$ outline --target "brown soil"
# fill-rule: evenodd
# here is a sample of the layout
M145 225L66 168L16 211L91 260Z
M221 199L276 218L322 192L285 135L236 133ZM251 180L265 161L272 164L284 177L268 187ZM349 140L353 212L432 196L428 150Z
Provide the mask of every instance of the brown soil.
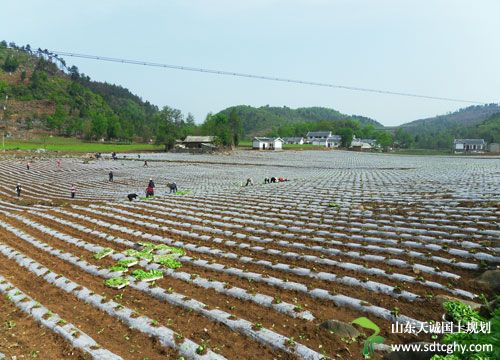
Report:
M54 359L71 359L84 360L91 359L90 355L72 347L61 337L48 329L40 325L32 318L20 310L12 303L2 296L0 296L0 335L0 351L3 352L7 359L16 355L18 359L25 358Z
M248 354L266 354L270 357L279 356L283 358L286 354L277 353L258 344L237 333L231 331L223 325L214 323L202 316L170 305L150 297L142 292L127 288L121 291L124 295L118 302L136 311L158 321L159 323L175 330L184 336L198 343L205 342L215 351L224 355L228 355L242 351ZM18 250L49 268L53 271L79 283L108 298L113 298L118 292L105 286L102 279L96 278L81 271L75 272L73 266L47 254L41 252L25 242L16 240L15 236L6 235L5 242ZM72 246L58 240L43 239L49 244L79 256L78 251ZM19 224L15 224L18 228L34 235L36 231ZM39 234L37 238L44 239Z

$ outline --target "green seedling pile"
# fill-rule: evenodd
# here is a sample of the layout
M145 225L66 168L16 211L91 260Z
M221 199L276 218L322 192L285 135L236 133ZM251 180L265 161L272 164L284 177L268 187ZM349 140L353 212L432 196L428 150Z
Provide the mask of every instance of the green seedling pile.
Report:
M163 277L163 273L159 270L155 270L145 271L141 269L137 269L132 272L132 275L136 280L141 281L151 281L159 279Z
M137 264L138 264L138 260L132 259L122 259L117 262L117 265L124 267L131 267Z
M468 306L456 301L451 301L442 304L447 313L453 320L456 325L459 321L463 325L470 323L475 323L479 329L482 323L490 323L491 329L490 333L478 332L480 333L466 332L458 332L445 334L441 342L447 344L457 343L461 345L468 345L489 344L493 347L492 351L486 351L476 352L466 351L465 353L457 352L445 356L439 355L434 355L431 360L495 360L500 359L500 306L491 312L491 319L485 319Z
M113 288L120 289L124 287L129 285L129 280L126 279L121 277L119 277L115 278L108 279L105 281L105 285Z
M159 255L154 257L153 261L166 267L172 269L176 269L181 267L182 265L178 260L174 259L168 255Z
M109 255L114 252L114 250L110 248L106 248L101 251L97 253L94 255L94 259L100 260L101 259Z
M477 312L471 309L471 307L460 302L456 301L448 301L443 303L443 307L448 315L456 322L460 322L464 323L471 322L480 322L484 320Z
M185 251L183 249L169 246L164 244L155 244L147 242L140 242L139 244L144 247L143 251L147 251L152 252L156 250L159 250L166 251L172 254L181 255L185 255Z
M118 264L109 268L110 271L117 272L124 272L128 271L128 267Z
M117 261L114 265L109 268L109 271L125 273L132 267L138 264L140 260L144 260L148 262L153 262L161 265L166 268L172 269L176 269L182 266L181 262L176 259L178 256L185 255L185 251L182 249L161 244L155 244L147 242L141 242L142 250L128 249L121 253L129 257ZM148 271L141 269L135 269L131 274L137 281L152 281L163 278L163 272L155 269ZM129 285L129 281L121 277L117 277L108 280L104 283L108 286L119 289ZM94 255L94 259L100 259L114 252L112 249L107 248ZM154 253L161 250L161 255Z

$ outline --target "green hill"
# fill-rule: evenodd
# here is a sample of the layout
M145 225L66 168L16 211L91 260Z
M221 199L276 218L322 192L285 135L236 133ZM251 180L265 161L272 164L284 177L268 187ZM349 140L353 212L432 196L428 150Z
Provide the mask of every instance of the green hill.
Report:
M265 106L256 108L251 106L242 105L238 106L230 107L219 112L228 116L234 111L241 120L243 129L244 136L248 138L253 136L266 135L279 132L286 132L286 127L290 125L307 124L306 129L300 131L311 131L316 130L317 125L324 126L320 122L345 121L350 121L354 120L360 123L361 125L370 124L376 127L384 127L380 123L372 119L360 116L343 114L335 110L322 107L312 107L292 109L287 107L275 107ZM280 133L281 136L288 136L293 134ZM329 130L328 128L321 130Z
M467 107L452 113L414 121L404 124L399 127L409 134L414 138L414 146L418 148L450 148L454 138L483 138L488 142L500 142L500 104L487 104Z
M8 45L3 40L0 44L0 97L6 110L2 112L2 128L12 135L21 137L28 132L49 132L53 134L94 139L148 139L158 132L158 123L155 116L158 111L157 107L148 103L121 86L93 81L74 66L68 68L63 60L45 50L32 50L29 45L20 47L12 43Z

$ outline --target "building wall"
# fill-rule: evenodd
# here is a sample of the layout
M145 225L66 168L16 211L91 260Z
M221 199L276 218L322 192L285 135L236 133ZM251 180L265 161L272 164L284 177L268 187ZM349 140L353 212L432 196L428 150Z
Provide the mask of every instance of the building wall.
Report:
M323 146L327 146L327 142L325 138L318 138L320 139L316 139L312 140L312 145Z
M252 143L252 147L253 149L266 150L271 150L271 147L275 148L273 149L276 150L281 150L282 148L282 144L284 144L280 141L270 142L266 142L254 140Z
M489 151L492 152L500 152L500 143L490 143L489 146Z

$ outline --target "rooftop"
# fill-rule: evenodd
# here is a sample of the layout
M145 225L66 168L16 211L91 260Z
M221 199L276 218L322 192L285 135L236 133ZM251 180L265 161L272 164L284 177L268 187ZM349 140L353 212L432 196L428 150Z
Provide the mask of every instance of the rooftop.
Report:
M215 138L215 136L186 136L185 140L182 142L187 143L210 143L214 142Z
M464 144L475 145L483 145L485 144L485 140L483 139L454 139L454 144L460 143Z

